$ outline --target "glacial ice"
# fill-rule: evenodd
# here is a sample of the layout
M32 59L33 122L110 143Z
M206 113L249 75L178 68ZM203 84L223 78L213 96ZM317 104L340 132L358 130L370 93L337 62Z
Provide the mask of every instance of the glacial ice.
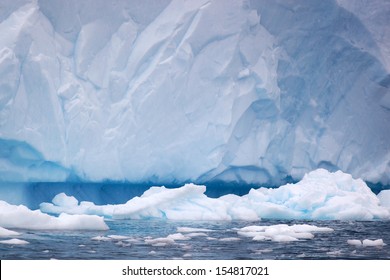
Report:
M149 219L154 218L176 220L256 220L263 218L279 219L350 220L390 219L390 209L381 205L379 199L361 179L353 179L351 175L339 171L332 173L324 169L318 169L305 175L301 181L295 184L288 184L275 189L261 188L252 190L245 196L227 195L217 198L209 198L204 193L207 187L190 184L175 189L168 189L164 187L152 187L139 197L132 198L126 204L106 205L96 205L91 202L83 201L79 203L75 198L62 193L53 198L53 203L42 203L40 207L42 212L57 214L61 213L99 215L107 218L120 219ZM200 229L179 228L178 232L204 232ZM299 232L312 231L307 227L297 227L293 229Z
M0 201L0 227L14 229L48 230L107 230L108 228L102 217L90 215L70 215L62 212L58 217L53 216L43 213L39 210L31 210L22 205L11 205L4 201Z
M158 184L194 182L198 184L220 181L278 186L290 178L297 182L306 173L317 168L343 171L373 183L390 184L390 117L389 2L382 0L369 1L351 0L323 1L211 0L188 1L174 0L125 1L85 0L2 0L0 17L0 188L11 182L102 182L106 180ZM269 200L276 213L293 216L306 205L289 205L289 211ZM244 207L235 213L229 212L208 218L231 218L243 213ZM270 190L270 194L255 191L249 196L277 196L276 191ZM257 212L248 208L245 216L257 217ZM191 192L201 200L202 194L192 188ZM224 200L216 200L217 204L229 204ZM338 211L320 208L327 213ZM168 214L173 217L175 210L171 209ZM159 213L144 213L153 216Z
M378 195L378 199L380 200L380 204L385 207L390 208L390 190L385 190L381 191Z

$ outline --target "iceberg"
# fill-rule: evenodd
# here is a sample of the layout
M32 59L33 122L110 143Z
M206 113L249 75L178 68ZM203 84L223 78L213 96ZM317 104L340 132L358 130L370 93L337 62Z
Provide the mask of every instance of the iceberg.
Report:
M352 0L323 1L209 0L190 1L172 0L125 1L79 0L3 0L0 15L0 186L6 188L11 183L56 182L119 182L148 183L152 185L221 182L275 186L302 179L304 174L321 167L332 171L341 170L371 183L390 185L390 63L389 2L382 0L368 1ZM288 211L293 217L304 205L291 205ZM210 218L228 218L237 214L223 212ZM201 198L202 194L189 186L191 196ZM285 210L270 201L278 212ZM249 209L247 214L253 218L257 215ZM217 204L227 204L222 198Z
M187 184L179 188L171 189L163 187L152 187L139 197L134 197L124 204L108 205L99 205L86 201L79 202L74 197L61 193L54 197L52 203L42 203L39 208L43 212L57 215L62 213L96 215L112 219L157 219L180 220L244 220L255 221L263 218L274 219L336 220L373 220L390 218L390 208L382 205L379 199L361 179L353 179L351 175L339 171L332 173L324 169L319 169L309 173L299 182L295 184L289 184L273 189L264 188L252 189L247 195L239 196L230 194L217 198L210 198L204 194L206 187L192 184ZM293 237L289 232L288 236L299 239L308 232L319 230L314 228L296 226L289 229L299 233ZM178 232L182 233L189 232L204 232L205 229L179 228Z
M6 229L6 228L17 229L44 230L108 230L108 227L102 217L90 215L69 215L65 213L60 214L58 217L49 215L41 212L40 210L31 210L22 205L12 205L0 200L0 230L1 235L14 235L17 233Z

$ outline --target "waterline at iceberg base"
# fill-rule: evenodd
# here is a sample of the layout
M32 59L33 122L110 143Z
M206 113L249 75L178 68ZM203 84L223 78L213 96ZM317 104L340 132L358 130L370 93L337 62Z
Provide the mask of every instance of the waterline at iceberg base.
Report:
M389 189L375 195L364 182L340 171L332 173L322 168L306 174L298 183L284 185L278 188L265 188L251 189L248 194L240 196L232 194L211 198L204 194L206 187L192 184L187 184L178 188L151 187L140 196L133 197L124 204L98 205L88 201L78 201L75 197L60 193L49 202L42 202L38 210L31 210L22 205L16 206L1 200L0 207L0 245L3 249L1 258L6 259L164 259L168 258L201 259L327 259L335 258L350 259L390 259L390 251L387 245L390 241L390 210Z

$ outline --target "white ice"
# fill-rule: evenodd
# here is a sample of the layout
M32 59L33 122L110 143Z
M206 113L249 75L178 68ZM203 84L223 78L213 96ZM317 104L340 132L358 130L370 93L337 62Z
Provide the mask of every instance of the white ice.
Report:
M360 240L355 239L351 240L347 240L347 243L350 245L359 247L363 246L364 247L379 247L387 245L388 244L384 243L383 239L378 239L374 240L368 239Z
M151 182L158 185L175 182L205 182L216 180L230 182L277 185L288 176L298 181L307 172L322 167L346 172L374 183L390 184L390 107L389 76L390 63L389 0L363 1L357 0L319 1L250 1L244 0L138 1L135 9L133 1L121 0L112 1L78 0L56 1L2 0L0 18L0 182L61 182L74 178L89 182L116 181ZM348 213L337 200L329 203L334 209L319 209L318 218L367 218L379 216L373 213L364 216L365 209L354 208L354 202L347 200ZM295 217L310 201L288 206L286 212L279 193L271 195L283 205L269 201L273 207L261 207L260 212L272 212L279 216ZM223 215L200 213L195 219L255 218L259 216L257 209L237 206ZM181 219L174 210L170 209L169 218ZM340 217L326 215L340 210ZM317 203L326 204L322 195Z
M2 244L13 245L24 245L29 244L29 242L24 240L13 238L14 239L4 240L0 240L1 245Z
M9 230L2 227L0 227L0 237L9 236L19 235L21 234L15 231Z
M9 204L3 201L0 201L0 226L5 228L20 229L43 230L107 230L108 228L102 217L91 215L87 215L83 214L79 215L71 215L64 213L62 213L57 217L49 215L38 210L31 210L22 205L17 206Z
M382 239L373 240L367 239L366 239L362 241L362 245L365 247L373 246L377 247L378 246L384 246L388 244L384 243Z
M256 241L260 241L269 240L276 242L287 242L298 241L308 239L312 239L315 237L313 233L320 232L333 232L333 229L326 227L319 227L305 224L301 225L297 225L277 224L279 225L263 226L250 226L242 228L237 230L238 235L251 238Z
M381 205L390 209L390 190L382 190L378 195L379 200Z
M192 184L187 184L180 188L170 189L163 187L153 187L146 191L142 196L133 198L124 204L99 206L89 202L79 202L73 197L69 197L64 194L60 194L53 199L53 203L42 203L40 209L44 212L56 214L64 213L97 215L117 219L142 219L155 218L175 220L258 220L262 218L281 219L346 220L359 220L390 219L390 209L382 206L380 200L361 179L353 179L351 175L339 171L332 173L320 168L305 175L301 181L295 184L289 184L273 189L263 188L253 189L245 196L227 195L217 198L210 198L205 195L206 187ZM199 229L196 230L181 228L180 232L203 231Z
M347 240L347 243L350 245L359 247L362 246L362 242L361 240L353 239L351 240Z

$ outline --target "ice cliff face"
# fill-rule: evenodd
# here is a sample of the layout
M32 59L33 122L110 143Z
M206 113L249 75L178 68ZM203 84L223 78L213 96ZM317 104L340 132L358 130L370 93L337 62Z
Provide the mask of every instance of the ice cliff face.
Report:
M0 18L0 181L13 182L83 180L87 181L124 180L133 182L176 183L187 181L204 182L216 180L277 185L288 176L298 180L306 172L316 168L339 169L369 181L390 184L390 33L390 4L386 1L287 1L245 0L213 1L174 1L17 0L6 0L1 3Z

